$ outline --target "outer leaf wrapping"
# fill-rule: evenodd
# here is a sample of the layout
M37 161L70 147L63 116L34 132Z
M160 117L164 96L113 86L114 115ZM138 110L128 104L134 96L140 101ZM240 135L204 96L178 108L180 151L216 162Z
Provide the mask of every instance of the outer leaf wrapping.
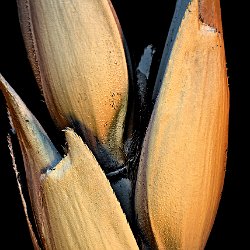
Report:
M95 155L105 168L113 169L123 163L122 141L128 96L128 72L124 47L124 40L117 17L109 0L82 0L71 1L47 0L27 1L19 0L18 4L19 18L26 47L35 75L44 95L46 103L51 114L59 128L63 129L67 126L73 127L84 139Z
M153 245L160 249L203 249L205 245L216 215L224 180L227 149L228 135L229 95L227 80L224 47L221 27L215 26L210 26L201 19L201 7L196 0L192 0L186 7L184 15L180 16L186 1L178 1L171 31L174 35L171 50L167 52L171 43L167 43L164 53L169 53L169 57L163 57L157 81L162 82L156 102L143 144L139 168L135 195L136 211L139 224L146 239ZM220 18L220 15L215 15L215 18ZM216 12L221 11L217 7Z

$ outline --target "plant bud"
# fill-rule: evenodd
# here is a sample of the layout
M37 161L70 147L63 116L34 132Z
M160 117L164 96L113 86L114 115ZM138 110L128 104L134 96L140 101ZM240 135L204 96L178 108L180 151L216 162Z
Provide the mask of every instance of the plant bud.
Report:
M109 168L108 172L122 164L123 160L122 141L128 96L128 72L124 47L124 40L119 23L110 0L77 0L73 1L45 0L28 1L18 0L19 17L23 35L28 54L34 73L39 84L52 117L59 128L72 127L79 133L98 159L104 165L104 169Z
M4 94L10 113L11 118L19 140L24 161L29 193L36 224L42 244L43 249L63 250L64 249L138 249L136 241L120 205L111 187L109 182L94 156L82 139L78 136L70 129L66 129L65 133L68 146L68 153L63 159L59 154L37 120L31 113L19 97L2 76L0 74L0 88Z
M216 215L224 181L228 140L229 98L229 93L225 57L223 36L222 32L219 0L213 1L178 1L160 67L154 93L156 101L149 125L145 137L141 154L135 193L135 205L138 222L144 236L150 244L158 249L204 249Z

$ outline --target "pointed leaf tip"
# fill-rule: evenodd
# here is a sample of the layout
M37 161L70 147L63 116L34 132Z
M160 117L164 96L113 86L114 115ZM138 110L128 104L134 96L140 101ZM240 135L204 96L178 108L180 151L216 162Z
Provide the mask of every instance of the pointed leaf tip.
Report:
M68 154L55 166L55 170L49 172L43 180L43 192L45 204L45 211L46 221L50 221L50 228L45 234L49 244L53 244L53 249L138 249L135 239L120 205L104 173L92 153L77 134L71 129L66 129L65 134L68 145Z
M217 31L222 32L221 12L220 5L220 0L199 0L199 15L200 19L202 22L204 24L214 28Z
M21 148L25 162L29 169L26 169L26 171L36 171L38 175L42 172L44 168L52 167L60 161L61 157L46 133L39 122L26 106L19 96L0 73L0 88L4 94L13 125L17 133L18 138ZM31 170L31 162L36 162L36 163Z
M42 239L44 236L43 232L48 225L46 223L39 215L43 212L44 206L42 199L41 186L41 177L44 172L53 167L61 160L61 157L46 133L38 121L26 106L18 95L0 73L0 88L4 95L14 128L17 133L18 141L20 145L24 163L25 171L29 194L34 215L41 237Z

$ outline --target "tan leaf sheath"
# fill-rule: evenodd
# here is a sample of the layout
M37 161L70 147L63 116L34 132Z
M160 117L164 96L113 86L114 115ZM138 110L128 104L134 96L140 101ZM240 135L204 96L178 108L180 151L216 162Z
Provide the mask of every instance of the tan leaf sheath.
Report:
M47 224L42 215L44 212L44 205L42 199L42 192L40 182L41 173L44 173L55 166L62 158L50 140L48 136L40 124L11 86L8 83L0 73L0 89L3 93L5 97L9 111L10 116L15 130L17 134L23 158L28 189L33 212L34 212L34 216L41 239L43 242L45 237L44 232L47 231Z
M143 145L140 161L135 196L135 206L139 225L145 238L158 249L204 249L215 218L223 186L225 172L228 138L229 94L222 29L221 22L219 1L194 1L177 1L176 9L161 64L154 94L156 101Z
M63 129L67 126L72 127L82 135L85 141L98 159L108 169L116 168L123 163L122 141L128 96L128 72L125 53L123 44L124 40L116 14L109 0L77 0L73 1L45 0L32 1L28 0L18 0L19 17L23 35L29 57L37 80L41 88L49 110L58 127Z

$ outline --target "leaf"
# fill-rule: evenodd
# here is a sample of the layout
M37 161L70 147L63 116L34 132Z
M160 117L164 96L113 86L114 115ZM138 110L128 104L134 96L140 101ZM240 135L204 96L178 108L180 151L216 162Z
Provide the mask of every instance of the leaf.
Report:
M109 182L91 152L81 139L71 130L66 130L66 136L69 148L67 156L57 165L55 169L46 175L42 184L44 196L46 215L46 220L50 222L50 230L48 233L52 239L50 247L53 249L138 249L135 239L119 203L111 187Z
M7 103L10 117L17 135L23 158L28 189L30 199L34 216L41 238L44 239L44 231L47 226L47 222L40 216L43 212L44 208L42 197L42 192L40 182L41 174L53 168L62 158L56 149L46 133L40 124L11 86L8 83L0 73L0 88L3 93Z
M156 101L144 141L139 166L135 195L135 206L139 224L142 232L150 244L160 249L200 249L204 248L215 218L223 186L225 171L228 140L229 92L228 87L222 29L220 25L220 14L219 1L194 1L177 1L175 13L159 71L154 94ZM215 20L206 24L206 18L200 18L204 13L204 3L208 12L215 6L216 15L214 15Z
M31 62L35 76L41 88L47 105L52 117L59 128L72 127L79 133L98 159L102 163L105 170L111 171L123 164L124 159L122 148L125 117L127 109L128 91L128 70L125 56L129 57L125 42L117 17L110 1L104 0L92 0L60 1L44 0L28 1L18 1L18 10L21 27L29 58Z
M0 88L3 92L6 99L14 127L17 133L23 156L29 192L34 216L44 249L139 249L132 232L120 205L104 173L89 149L79 136L74 133L72 129L66 129L65 132L68 145L68 153L63 159L59 154L38 121L36 119L4 78L0 74Z

